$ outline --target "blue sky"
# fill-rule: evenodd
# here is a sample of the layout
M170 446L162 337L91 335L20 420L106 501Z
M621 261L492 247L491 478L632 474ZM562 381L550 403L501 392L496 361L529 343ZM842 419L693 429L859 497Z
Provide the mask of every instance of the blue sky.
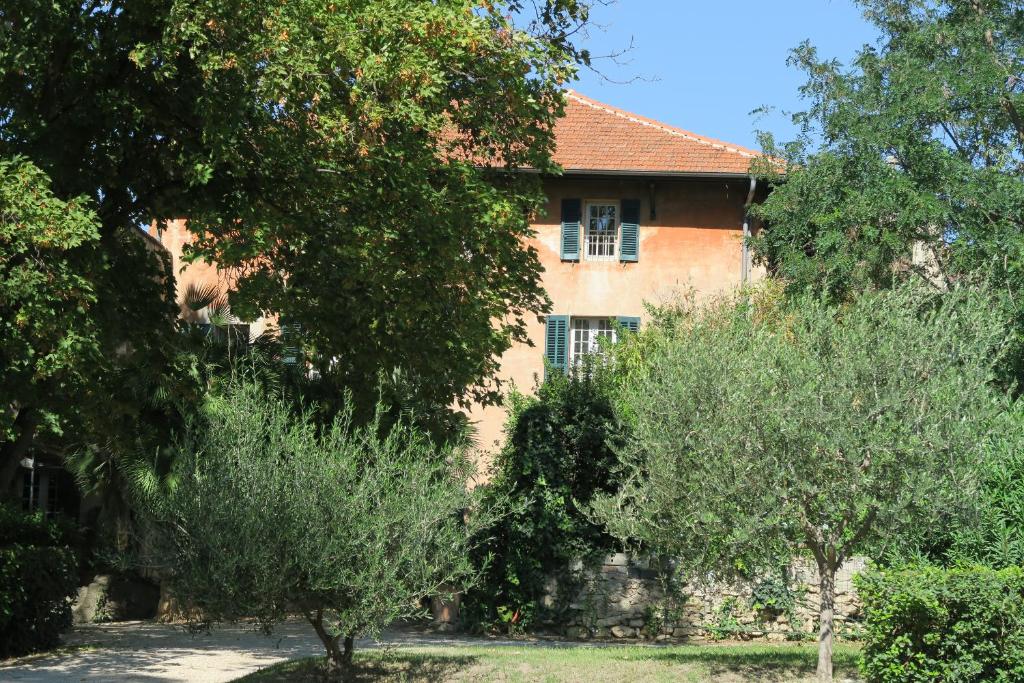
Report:
M573 88L590 97L697 133L756 148L756 129L772 130L781 140L791 139L795 133L787 117L780 113L758 117L750 112L766 104L782 112L804 108L797 89L805 80L800 72L785 63L790 50L807 38L818 47L819 55L848 63L862 44L874 41L876 34L851 0L730 0L620 0L613 6L596 9L592 17L601 27L592 29L583 44L596 56L634 44L621 66L606 60L597 60L594 65L611 80L632 82L616 84L584 70Z

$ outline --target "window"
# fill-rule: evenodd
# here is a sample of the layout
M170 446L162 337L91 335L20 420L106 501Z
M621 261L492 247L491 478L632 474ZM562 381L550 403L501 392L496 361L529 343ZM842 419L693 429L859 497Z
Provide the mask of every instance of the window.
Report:
M614 342L616 338L615 326L610 318L573 318L571 322L572 340L570 347L570 356L569 360L571 365L578 364L586 354L600 354L600 339L605 338L609 342Z
M616 256L616 246L618 230L618 204L613 202L606 202L596 201L587 204L587 209L585 229L586 256L587 260L606 261L614 260Z

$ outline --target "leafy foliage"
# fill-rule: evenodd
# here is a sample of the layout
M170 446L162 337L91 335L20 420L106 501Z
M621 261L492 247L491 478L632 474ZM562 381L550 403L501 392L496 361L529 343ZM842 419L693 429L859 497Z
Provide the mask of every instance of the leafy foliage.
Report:
M614 547L614 540L585 513L594 495L612 493L617 486L615 449L624 445L626 431L612 407L610 374L590 365L574 370L569 376L553 371L532 398L516 393L510 397L506 441L494 463L491 482L484 486L485 498L518 502L511 513L483 532L487 539L476 552L476 563L486 568L479 586L466 595L463 612L468 623L479 628L502 626L510 630L527 629L546 621L563 621L579 586L581 571ZM555 599L549 604L544 600L553 579L557 588Z
M470 537L477 525L490 522L489 512L476 506L473 495L466 491L467 463L458 453L438 451L424 436L399 423L381 436L376 424L355 428L346 413L321 429L306 412L295 413L290 402L266 396L253 384L242 384L209 401L207 419L180 444L177 485L166 494L148 500L159 529L161 565L170 570L169 586L179 600L200 610L204 621L255 617L265 629L297 610L311 622L335 667L348 667L354 637L377 632L398 618L416 614L419 599L461 589L475 574L468 558Z
M551 172L552 125L562 106L559 85L573 74L566 46L537 39L515 28L505 16L506 3L388 1L324 3L304 1L256 3L241 16L221 1L177 6L164 40L136 49L159 77L178 72L168 57L186 45L195 53L196 76L212 94L201 116L211 124L203 182L220 189L217 206L192 209L189 224L199 238L194 254L240 272L232 303L240 313L282 312L301 327L319 372L370 405L377 399L362 378L402 368L423 405L448 405L454 400L495 400L496 358L515 341L526 342L526 316L547 310L536 252L521 245L532 234L527 217L542 201L538 176L505 173L525 166ZM217 124L227 112L242 119L261 158L268 153L279 160L256 165L249 145L238 146L238 129Z
M1003 415L999 427L986 444L986 456L982 463L983 469L978 493L976 516L948 526L948 546L939 559L947 563L960 564L980 563L995 568L1005 568L1024 565L1024 452L1020 448L1024 418L1019 409Z
M45 254L52 270L82 278L79 288L27 290L28 301L0 299L4 323L37 306L40 326L66 311L65 337L15 340L39 344L31 353L74 381L94 363L98 382L34 382L26 399L21 365L10 378L5 361L0 433L6 471L29 446L56 455L85 452L86 468L113 482L118 459L157 448L135 432L165 432L180 419L170 407L198 403L204 386L174 330L173 275L137 227L185 216L199 241L193 254L233 270L240 288L228 296L236 316L285 312L306 329L303 340L337 396L347 387L371 413L377 397L371 379L401 369L417 406L435 410L459 400L495 398L494 359L514 341L525 341L525 320L546 306L536 254L520 247L530 230L525 215L541 201L538 178L505 171L526 166L551 172L552 125L561 108L561 86L588 57L571 45L574 34L587 19L589 3L571 0L541 2L308 0L237 2L226 0L139 0L128 3L13 0L0 9L0 159L23 158L47 174L32 177L32 191L18 189L28 175L5 168L4 222L17 226L17 250L63 235L81 242L47 243ZM0 268L6 271L13 247L0 242ZM44 195L48 198L36 207L16 202Z
M931 568L868 572L855 578L859 596L863 601L866 614L863 671L868 681L880 683L942 681L961 683L977 681L1015 681L1024 677L1024 571L1017 567L998 570L982 567L966 567L947 570Z
M151 252L143 237L135 232L104 238L94 204L83 196L64 201L53 193L50 179L28 160L17 158L0 161L0 300L0 388L4 403L0 416L0 496L7 496L18 461L32 448L58 456L86 445L114 451L135 440L146 408L141 396L166 381L168 346L158 333L171 334L173 314L164 302L166 280L159 276L164 263ZM134 269L146 279L132 288L139 301L121 302L121 289L132 279L121 268Z
M562 87L589 58L573 46L573 36L588 19L589 1L367 0L259 0L242 5L225 0L55 3L15 0L0 11L0 99L4 104L0 154L25 154L52 175L59 198L84 195L96 201L105 237L154 220L187 217L198 242L193 255L236 271L238 287L230 301L237 316L283 312L305 329L305 343L322 362L318 370L372 405L376 397L363 379L400 367L408 374L422 404L449 405L453 400L496 399L496 358L514 342L526 340L526 320L547 307L536 253L521 246L531 233L527 215L543 201L537 175L506 172L525 167L552 173L553 125L562 108ZM122 276L142 281L142 270Z
M632 417L633 437L625 450L626 481L618 495L600 497L595 510L619 538L635 538L699 571L739 573L785 564L800 549L813 554L822 576L822 642L831 637L831 599L835 570L850 556L916 542L921 527L964 502L976 488L981 444L993 431L1005 403L991 385L1006 332L989 291L959 287L943 295L922 286L905 285L886 292L865 294L843 307L805 296L792 302L735 295L700 306L684 305L658 312L655 323L639 334L648 353L645 366L635 369L624 382L624 401Z
M18 656L58 645L60 633L71 627L71 601L77 590L77 564L66 531L40 514L27 514L6 505L0 505L0 658Z
M1024 155L1024 12L1012 0L859 0L866 16L881 33L877 44L864 46L848 68L821 57L808 42L793 51L790 62L807 73L808 80L801 90L811 107L794 118L804 135L784 146L765 136L766 151L787 161L787 178L755 211L771 226L754 240L755 253L798 292L809 286L839 299L866 288L890 286L902 273L915 271L947 285L961 273L982 271L1013 291L1020 289L1024 260L1024 183L1021 174Z
M87 199L82 197L66 202L54 197L45 174L25 159L0 160L0 284L0 365L5 369L0 378L0 392L14 409L0 411L0 442L13 442L19 435L18 423L22 407L33 406L36 414L34 421L57 433L61 432L64 395L57 390L61 387L84 392L98 381L93 369L102 361L100 333L93 311L97 301L95 272L102 265L97 253L99 237L98 220Z

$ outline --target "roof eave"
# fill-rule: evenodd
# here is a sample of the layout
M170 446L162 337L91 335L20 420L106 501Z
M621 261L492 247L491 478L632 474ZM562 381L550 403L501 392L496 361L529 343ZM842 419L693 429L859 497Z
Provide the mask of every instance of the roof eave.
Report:
M749 178L751 174L747 172L695 171L677 171L634 169L602 169L564 168L562 176L619 176L642 177L691 178L722 179L742 179Z
M714 179L726 180L745 179L750 177L752 173L736 172L696 171L673 171L642 169L598 169L576 168L563 168L562 173L543 173L537 169L526 167L518 167L513 169L491 166L478 165L477 168L519 173L542 174L548 177L565 177L569 176L638 177L648 178L653 177L677 178Z

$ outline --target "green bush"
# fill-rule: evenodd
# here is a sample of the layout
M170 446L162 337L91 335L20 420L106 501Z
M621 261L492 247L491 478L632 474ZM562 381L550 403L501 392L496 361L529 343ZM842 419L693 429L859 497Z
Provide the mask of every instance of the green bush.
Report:
M495 462L485 496L496 501L515 500L521 504L495 526L484 531L486 541L475 553L478 566L487 567L480 584L466 596L462 614L469 628L521 631L543 622L558 624L565 619L574 592L581 588L582 570L614 548L616 544L600 525L591 521L586 512L595 492L610 493L617 488L615 448L623 442L625 429L613 409L611 376L600 367L589 364L568 376L554 371L539 389L535 398L513 393L510 398L506 441ZM550 579L558 580L556 600L544 601Z
M195 425L178 445L174 487L143 500L156 526L153 560L167 571L167 587L181 603L198 609L189 615L195 627L206 627L211 622L253 618L266 630L295 613L304 615L323 644L332 668L342 673L350 668L355 638L374 634L399 619L421 615L420 598L455 593L476 577L469 560L468 538L479 524L491 524L489 513L465 486L472 469L461 451L437 448L424 434L402 421L383 429L380 416L366 426L353 425L351 410L322 425L312 418L312 407L298 412L292 402L265 393L258 384L239 383L207 401L205 422Z
M858 591L863 602L866 616L863 673L872 682L894 682L941 681L948 683L983 681L1024 681L1024 570L1017 568L998 570L982 567L951 569L928 568L867 572L856 579Z
M975 502L977 514L963 523L949 525L952 543L945 559L954 564L976 563L996 568L1019 566L1024 565L1024 453L1017 444L1024 442L1024 406L1018 402L1012 410L1007 411L998 430L985 445L982 476Z
M0 658L21 655L55 646L59 641L59 634L71 625L71 601L77 589L77 565L74 553L67 543L67 530L37 514L27 514L6 506L0 506Z

